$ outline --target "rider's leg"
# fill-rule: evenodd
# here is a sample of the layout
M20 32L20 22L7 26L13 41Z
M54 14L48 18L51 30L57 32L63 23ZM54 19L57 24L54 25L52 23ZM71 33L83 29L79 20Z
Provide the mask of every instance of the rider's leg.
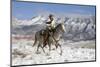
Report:
M43 46L44 48L47 44L47 41L49 36L48 31L44 37L43 42Z

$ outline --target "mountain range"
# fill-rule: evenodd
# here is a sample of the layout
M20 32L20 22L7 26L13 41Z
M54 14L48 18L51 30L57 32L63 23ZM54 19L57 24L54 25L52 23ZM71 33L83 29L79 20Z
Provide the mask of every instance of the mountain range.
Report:
M63 38L65 39L78 41L76 40L91 40L95 39L96 31L96 21L95 16L89 15L90 16L84 15L73 15L75 16L71 15L66 15L68 16L56 16L54 17L56 24L58 24L64 22L66 30L66 33L63 34ZM47 21L48 17L41 15L37 16L36 16L29 20L20 20L14 17L12 17L12 34L15 35L31 35L35 33L35 32L45 28L46 26L45 22Z

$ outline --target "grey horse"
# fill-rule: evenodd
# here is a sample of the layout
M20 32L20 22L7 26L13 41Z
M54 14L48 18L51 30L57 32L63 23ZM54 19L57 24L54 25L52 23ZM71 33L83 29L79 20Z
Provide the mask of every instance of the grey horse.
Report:
M51 44L55 44L56 48L59 46L61 51L60 55L61 53L62 55L62 50L61 45L57 42L59 41L61 37L63 32L65 32L65 28L64 23L59 23L61 24L58 24L55 28L53 33L51 37L50 35L47 41L47 43L49 47L49 52L51 49ZM35 35L35 40L33 46L35 46L35 45L38 41L37 52L39 48L40 46L45 54L44 46L45 47L43 43L44 41L44 37L45 36L41 35L42 30L38 31L37 31ZM44 35L45 35L45 34L44 33Z

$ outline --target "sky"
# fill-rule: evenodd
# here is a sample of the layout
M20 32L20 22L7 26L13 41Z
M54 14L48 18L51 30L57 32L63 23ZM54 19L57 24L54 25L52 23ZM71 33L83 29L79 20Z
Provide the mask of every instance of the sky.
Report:
M59 4L49 3L45 3L31 2L23 2L12 0L12 16L13 16L19 19L31 19L31 18L40 14L44 14L44 15L48 13L64 14L76 14L91 15L95 15L95 6L88 6L84 5L86 6L81 5L77 5L67 4Z

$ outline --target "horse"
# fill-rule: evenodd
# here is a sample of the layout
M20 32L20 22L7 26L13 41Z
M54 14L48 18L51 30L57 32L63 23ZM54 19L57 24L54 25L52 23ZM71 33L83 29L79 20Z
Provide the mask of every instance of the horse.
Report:
M66 32L65 28L64 23L62 23L58 24L54 29L53 34L51 37L50 35L47 41L47 44L44 45L43 43L44 41L44 37L45 36L47 32L46 33L46 30L44 36L42 34L41 36L41 34L43 30L42 28L41 30L36 32L35 36L35 40L33 46L35 46L35 45L38 41L37 52L40 46L45 54L44 46L45 47L48 43L49 49L50 52L51 48L51 44L55 44L56 48L59 46L61 51L60 55L61 53L62 55L62 50L61 46L58 42L60 39L62 35L62 33Z

